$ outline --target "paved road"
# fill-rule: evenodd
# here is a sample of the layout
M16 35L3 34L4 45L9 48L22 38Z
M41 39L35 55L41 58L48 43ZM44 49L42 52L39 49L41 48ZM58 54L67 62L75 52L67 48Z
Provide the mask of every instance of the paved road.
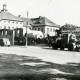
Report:
M15 46L17 47L0 47L0 53L13 54L21 55L30 56L36 57L45 61L47 61L60 64L73 63L80 63L80 52L70 52L66 50L64 51L58 50L54 50L47 47L36 47L28 46L27 48L23 46L24 47Z

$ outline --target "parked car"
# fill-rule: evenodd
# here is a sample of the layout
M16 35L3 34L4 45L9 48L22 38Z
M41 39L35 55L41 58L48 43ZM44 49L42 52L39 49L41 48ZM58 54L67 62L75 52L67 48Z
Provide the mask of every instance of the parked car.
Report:
M11 45L9 39L7 38L0 38L0 45L3 46L10 46Z

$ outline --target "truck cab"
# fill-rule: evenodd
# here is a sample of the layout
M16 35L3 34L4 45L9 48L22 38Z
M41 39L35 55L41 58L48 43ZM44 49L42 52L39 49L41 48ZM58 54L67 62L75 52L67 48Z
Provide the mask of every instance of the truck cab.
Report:
M62 35L57 37L53 43L52 44L53 49L61 48L59 49L64 50L64 48L68 48L69 51L73 51L76 50L76 47L79 51L80 47L79 46L80 44L76 44L78 41L75 34L64 34ZM78 46L78 47L77 48L77 46Z

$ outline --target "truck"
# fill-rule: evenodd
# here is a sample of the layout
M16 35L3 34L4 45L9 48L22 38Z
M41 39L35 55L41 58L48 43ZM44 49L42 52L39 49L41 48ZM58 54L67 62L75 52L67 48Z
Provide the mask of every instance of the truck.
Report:
M69 51L80 51L80 40L76 38L78 37L74 34L69 33L61 35L55 37L54 35L53 40L51 43L51 45L53 49L56 49L61 48L59 49L64 50L64 48L68 48Z

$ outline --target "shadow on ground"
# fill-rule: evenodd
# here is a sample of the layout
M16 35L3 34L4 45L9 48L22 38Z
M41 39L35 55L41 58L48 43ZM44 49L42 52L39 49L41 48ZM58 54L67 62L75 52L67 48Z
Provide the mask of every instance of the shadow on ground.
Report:
M12 54L6 54L2 53L0 59L0 80L80 80L80 63L73 63L61 64L57 64L49 62L43 61L42 60L37 58L38 57L23 56L19 56L15 54L14 55Z

